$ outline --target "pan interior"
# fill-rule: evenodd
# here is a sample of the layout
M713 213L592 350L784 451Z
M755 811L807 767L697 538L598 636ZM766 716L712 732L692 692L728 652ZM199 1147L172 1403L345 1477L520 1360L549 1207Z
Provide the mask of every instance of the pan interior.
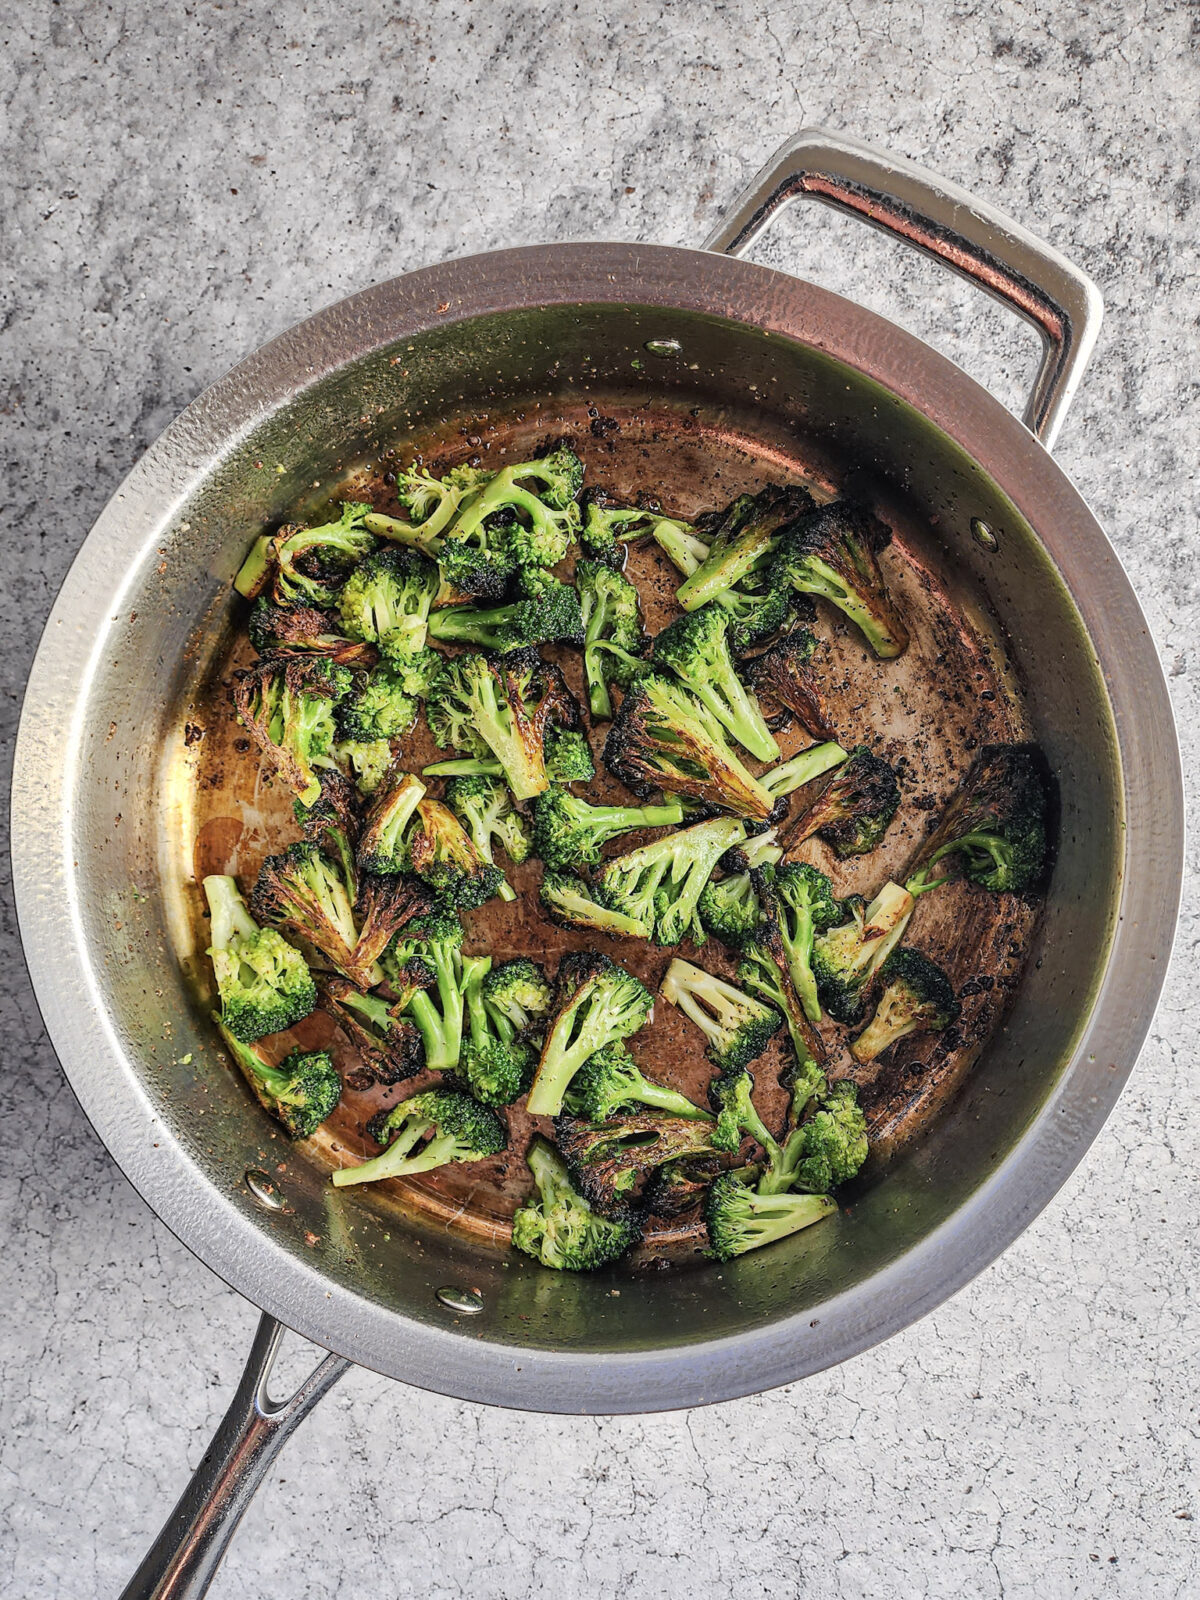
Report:
M444 1326L449 1314L435 1292L446 1285L477 1289L485 1306L469 1330L492 1342L557 1349L648 1350L724 1335L812 1308L891 1263L945 1220L1013 1148L1065 1066L1103 968L1117 895L1121 788L1110 712L1088 638L1042 546L992 481L911 407L814 349L718 318L627 307L570 306L451 324L389 348L316 384L245 437L176 517L154 559L132 576L111 651L99 665L80 767L78 848L87 855L86 935L102 961L111 1020L154 1111L222 1195L288 1251L355 1293L413 1319ZM803 480L821 493L865 496L897 531L885 566L915 640L899 663L877 664L831 610L816 617L839 666L834 719L901 763L905 805L883 848L854 864L837 864L816 844L811 859L832 872L838 892L869 891L897 870L981 742L1036 737L1061 787L1060 853L1045 914L959 886L923 902L909 936L967 986L963 1026L951 1041L910 1041L864 1085L879 1154L838 1218L770 1250L718 1269L703 1259L695 1227L657 1227L633 1261L584 1279L545 1272L505 1248L507 1221L525 1183L521 1153L530 1125L513 1115L513 1155L404 1184L334 1192L328 1167L369 1148L361 1127L373 1108L409 1089L350 1094L319 1140L293 1148L251 1101L212 1033L200 876L234 870L248 885L263 855L294 834L286 797L257 779L258 764L228 713L229 674L243 658L241 603L228 587L253 533L364 484L386 506L388 465L418 452L439 465L473 457L510 461L565 433L587 461L588 479L626 495L648 489L685 517L768 481ZM471 915L471 948L548 960L587 941L549 925L536 913L535 867L514 871L520 901ZM661 1003L641 1053L647 1070L701 1099L708 1070L690 1028ZM652 631L669 616L675 577L656 551L632 555ZM624 945L611 952L655 988L671 952ZM764 1111L782 1113L776 1059L758 1069ZM621 795L600 767L594 798ZM728 971L714 943L693 957ZM319 1017L300 1030L305 1042L322 1038ZM979 541L980 522L994 533L994 551ZM414 766L434 752L414 741Z

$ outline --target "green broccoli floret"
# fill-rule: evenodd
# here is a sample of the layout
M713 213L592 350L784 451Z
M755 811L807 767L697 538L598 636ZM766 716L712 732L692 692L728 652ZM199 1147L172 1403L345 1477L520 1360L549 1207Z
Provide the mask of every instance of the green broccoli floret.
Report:
M392 763L392 745L388 739L378 739L369 742L342 740L333 746L333 754L351 775L357 791L369 799L376 793L386 778Z
M751 588L748 580L719 591L710 603L723 611L728 619L727 640L730 651L739 658L786 626L795 604L795 594L785 583L774 581L768 568L763 586Z
M595 719L610 719L614 711L608 685L613 682L624 688L647 670L641 659L646 643L638 592L619 572L598 561L579 561L575 573L584 624L584 670L591 716Z
M850 1080L843 1080L820 1092L818 1110L789 1133L782 1147L769 1162L758 1185L761 1194L776 1194L795 1189L821 1195L856 1176L867 1158L869 1148L865 1118L858 1103L857 1088Z
M778 761L780 752L754 697L740 681L728 644L729 615L719 606L709 605L678 618L654 638L653 663L674 673L734 738L761 761Z
M660 986L661 996L685 1014L704 1032L709 1042L705 1054L721 1073L734 1074L763 1053L782 1021L777 1011L747 995L730 983L677 957L670 964Z
M891 538L890 529L866 512L838 502L819 508L788 529L777 554L774 569L776 580L788 583L799 592L824 597L856 624L877 656L886 660L899 656L908 645L908 633L894 608L876 558Z
M818 1023L821 1013L816 980L812 968L812 956L815 937L835 925L842 915L842 909L834 897L829 877L808 864L786 864L778 867L765 866L752 875L761 909L777 928L793 985L809 1022Z
M442 537L453 521L463 500L485 481L488 475L459 468L439 479L422 467L415 466L396 474L395 494L409 520L405 522L373 512L367 519L366 526L379 536L417 549L428 556L435 557L439 554Z
M729 507L714 534L705 559L677 591L677 599L685 611L697 610L768 562L779 543L784 529L812 507L812 498L802 489L770 486L754 497L742 496Z
M618 1112L634 1111L641 1107L650 1107L673 1116L708 1121L708 1115L679 1092L652 1082L643 1076L627 1046L622 1041L616 1041L596 1052L577 1072L564 1099L565 1108L574 1116L590 1122L601 1122Z
M382 1154L356 1166L338 1169L332 1175L333 1185L340 1187L427 1172L448 1164L479 1161L499 1154L507 1145L507 1132L496 1113L462 1092L440 1088L422 1091L373 1118L368 1128L377 1143L385 1147Z
M346 502L337 521L315 527L286 526L264 547L257 541L234 583L239 592L253 597L263 591L268 566L273 580L273 597L280 606L295 605L326 609L336 604L339 590L355 566L375 549L376 541L366 527L365 518L372 508L362 503Z
M370 672L356 675L353 685L339 706L338 719L339 731L344 741L364 744L400 738L415 725L419 707L417 699L405 691L400 675L384 664Z
M685 936L700 944L706 936L697 914L697 902L719 858L746 837L745 824L736 818L718 818L663 836L652 843L608 862L599 877L599 889L604 902L649 927L657 944L678 944Z
M727 875L719 880L709 879L697 904L697 914L704 930L735 950L759 924L762 913L750 875L748 871Z
M424 1053L420 1035L412 1024L403 1020L401 1014L414 989L408 989L402 1001L391 1004L377 995L360 991L343 979L329 976L321 981L321 1006L338 1024L354 1046L378 1083L389 1085L410 1078L423 1069ZM427 973L417 988L432 980L432 973Z
M556 1116L561 1110L564 1096L576 1072L590 1056L611 1042L628 1037L641 1027L652 1011L653 999L640 981L597 951L569 952L561 960L556 981L554 1010L547 1020L547 1029L541 1056L527 1103L530 1115Z
M624 562L626 543L649 536L659 541L691 538L692 530L690 524L664 516L656 504L637 507L623 506L604 491L594 489L585 492L583 500L584 509L580 543L586 557L618 569Z
M641 798L659 789L703 801L752 820L767 821L775 807L775 799L751 774L728 744L720 722L698 699L664 676L654 675L642 679L626 695L605 742L604 759L611 773Z
M238 674L233 696L237 717L272 768L306 805L315 802L320 796L320 770L338 765L332 752L336 734L335 709L351 687L352 673L321 655L292 654L265 657L252 668Z
M883 990L871 1020L850 1046L855 1059L864 1063L873 1060L897 1041L914 1033L941 1031L957 1019L960 1009L950 980L944 970L915 949L898 946L878 970Z
M463 502L449 533L449 540L473 541L497 513L508 513L508 546L518 566L553 567L563 559L580 528L580 515L577 498L583 479L583 464L570 449L563 447L537 460L511 464L497 472L476 492Z
M788 795L848 760L848 753L834 740L810 747L760 775L760 781L769 792L778 798Z
M599 886L589 885L582 877L569 872L546 869L539 892L539 898L549 920L557 926L584 929L615 937L649 939L652 931L651 925L608 904Z
M947 807L938 828L921 849L907 887L916 895L946 882L946 877L929 878L937 862L957 853L964 876L991 892L1025 893L1037 887L1045 872L1047 853L1046 818L1048 807L1044 757L1038 747L1027 745L988 745L980 751L960 788Z
M453 606L434 612L428 625L431 636L443 642L458 643L502 652L555 641L582 644L584 635L584 622L576 589L538 568L521 569L517 578L518 599L487 609Z
M402 975L412 959L420 960L434 972L433 987L414 991L405 1009L422 1036L427 1068L446 1072L458 1066L461 1053L464 1004L461 951L464 934L458 915L455 911L439 907L422 919L416 936L395 940L383 957L383 968L389 980L394 982L393 974Z
M590 1271L612 1261L638 1242L641 1232L630 1212L607 1217L597 1213L571 1183L565 1162L549 1141L536 1136L526 1157L537 1187L538 1199L518 1209L513 1218L513 1244L544 1266L558 1270Z
M440 584L436 565L413 550L389 546L370 555L355 569L340 593L339 612L344 631L350 638L375 644L388 662L410 656L425 648L432 605Z
M496 845L502 847L514 864L521 864L530 854L531 841L523 820L514 807L507 786L498 778L481 774L454 778L446 786L446 800L467 832L480 859L489 865L495 866L494 851ZM507 902L516 900L516 892L503 879L497 887L498 898Z
M595 775L595 765L586 735L571 728L549 726L544 743L546 772L552 783L565 784L590 781Z
M660 1113L633 1112L596 1124L564 1113L555 1119L555 1138L574 1185L595 1208L609 1214L623 1209L646 1178L659 1166L684 1156L714 1153L711 1141L714 1125L711 1118L665 1116Z
M462 1048L459 1071L475 1098L487 1105L508 1105L525 1093L531 1083L537 1054L528 1043L517 1037L517 1029L502 1012L489 1005L486 996L486 981L491 976L492 964L488 956L463 959L463 986L469 1031Z
M213 1017L234 1060L261 1105L281 1123L291 1139L308 1138L337 1106L341 1093L341 1080L327 1052L295 1049L276 1067L270 1067L260 1059L253 1046L236 1038L214 1012Z
M601 846L622 833L635 829L669 826L682 822L683 810L678 801L656 806L632 807L593 805L554 785L537 797L534 803L533 849L549 868L593 867L601 861Z
M754 1079L745 1066L719 1075L709 1085L709 1101L718 1118L711 1142L716 1149L736 1153L745 1137L749 1136L762 1146L770 1162L776 1161L780 1153L780 1147L761 1119L753 1102Z
M828 784L795 822L788 834L789 851L814 834L818 834L830 844L840 859L874 850L881 841L896 813L900 800L900 790L894 768L860 744L837 769Z
M531 799L549 786L544 742L550 725L575 722L579 712L559 669L541 661L533 651L520 651L491 661L479 654L465 653L447 661L431 687L426 712L431 733L441 749L458 748L479 757L491 754L499 761L506 780L516 800Z
M724 1261L774 1242L813 1224L836 1212L836 1203L824 1194L761 1194L754 1185L755 1172L753 1168L719 1174L709 1186L703 1209L712 1258Z
M840 904L847 919L814 938L811 962L821 1004L833 1019L851 1026L860 1019L864 988L902 938L915 904L912 894L894 882L887 882L869 905L855 895Z
M251 917L233 877L212 874L204 879L203 886L211 916L209 953L221 1002L221 1024L237 1039L248 1042L291 1026L310 1014L317 1003L316 989L303 956L272 928L260 929Z
M485 978L483 991L485 1000L490 1009L506 1019L517 1032L523 1033L534 1028L549 1011L553 1000L553 991L539 967L528 958L515 958L493 968Z

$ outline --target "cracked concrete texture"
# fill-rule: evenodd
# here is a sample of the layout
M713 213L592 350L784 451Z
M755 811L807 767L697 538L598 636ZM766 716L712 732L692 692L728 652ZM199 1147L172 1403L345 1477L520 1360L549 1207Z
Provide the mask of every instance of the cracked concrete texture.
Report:
M323 303L419 264L501 245L590 235L695 243L779 140L802 125L825 122L922 161L1007 208L1081 262L1101 283L1109 321L1058 454L1112 534L1161 642L1191 770L1198 751L1196 424L1198 187L1193 156L1198 44L1194 6L946 0L869 5L628 3L607 12L432 0L419 12L279 0L228 7L28 6L6 0L0 74L5 112L0 406L8 529L0 591L4 735L12 735L28 662L55 589L94 517L132 461L179 408L243 353ZM1197 1513L1195 989L1178 962L1140 1066L1114 1118L1062 1195L996 1266L914 1330L803 1386L689 1415L567 1421L481 1410L353 1373L306 1424L252 1508L213 1593L304 1597L654 1595L864 1597L1181 1597L1200 1594ZM227 1402L255 1315L158 1226L100 1149L62 1081L19 966L15 920L5 898L0 923L8 980L0 1003L8 1066L0 1082L0 1593L30 1600L115 1593L159 1524ZM762 253L913 325L1014 401L1030 364L1029 345L994 308L848 225L808 213L786 222ZM1194 844L1180 951L1198 944Z

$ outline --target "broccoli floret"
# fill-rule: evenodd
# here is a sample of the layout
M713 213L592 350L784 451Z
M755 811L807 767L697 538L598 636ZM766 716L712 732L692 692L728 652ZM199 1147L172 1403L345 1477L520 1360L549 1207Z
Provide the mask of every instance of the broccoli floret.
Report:
M515 958L492 969L485 978L483 991L485 1000L490 1009L506 1019L518 1033L530 1030L550 1011L554 993L539 967L528 958Z
M415 1027L401 1018L404 1002L390 1004L377 995L361 991L342 979L328 976L321 984L322 1007L336 1021L358 1052L378 1083L388 1085L410 1078L422 1070L424 1063L423 1044Z
M391 547L377 551L359 564L341 591L338 607L343 629L349 638L376 644L385 660L392 661L413 655L425 648L431 607L439 588L437 565L411 549Z
M809 1022L818 1023L821 1013L816 980L812 967L813 945L816 937L835 925L842 915L842 909L833 894L832 885L828 877L810 865L792 863L778 867L766 866L751 873L762 912L777 928L793 986Z
M754 1078L744 1066L736 1070L722 1073L709 1084L709 1101L718 1118L711 1143L719 1150L736 1153L745 1137L749 1136L762 1146L771 1162L777 1161L781 1148L763 1122L753 1102Z
M533 651L521 651L490 661L480 654L465 653L446 662L431 688L426 710L431 733L441 748L459 748L479 757L491 753L498 761L515 799L531 799L549 786L545 750L546 731L553 724L574 724L578 710L559 669L541 661Z
M705 1054L721 1073L734 1074L762 1054L783 1021L775 1009L752 998L730 983L676 957L670 964L660 986L661 996L685 1014L704 1032L709 1042Z
M553 567L563 559L580 528L580 515L577 498L583 479L583 464L572 451L564 446L537 460L511 464L496 473L463 503L449 533L448 540L473 541L484 531L487 523L499 513L507 513L508 546L518 566Z
M511 545L512 526L482 526L471 540L461 538L452 530L442 542L438 559L443 581L437 600L440 606L448 606L480 599L501 601L518 566Z
M776 864L782 856L782 850L776 842L776 829L772 827L753 833L745 841L726 852L719 864L725 873L747 873L754 867Z
M357 848L357 859L360 870L381 875L411 870L406 838L408 826L426 792L425 784L415 776L393 768L375 796L365 819Z
M760 1194L776 1194L795 1189L821 1195L856 1176L867 1158L869 1148L865 1118L858 1103L856 1086L848 1079L819 1090L818 1107L814 1114L791 1130L780 1150L768 1163L759 1183Z
M308 1138L337 1106L341 1093L341 1080L327 1052L295 1049L275 1068L264 1063L253 1046L236 1038L214 1012L213 1017L234 1060L261 1105L281 1123L291 1139Z
M708 1121L707 1114L679 1092L652 1082L644 1077L625 1043L617 1041L596 1052L577 1072L565 1096L565 1108L574 1116L590 1122L601 1122L618 1112L636 1111L641 1107L649 1107L673 1116Z
M714 1125L711 1118L700 1120L635 1111L595 1124L564 1113L555 1120L555 1139L575 1186L595 1208L609 1214L627 1204L646 1177L659 1165L685 1155L713 1153L711 1141Z
M652 931L651 925L608 904L599 886L591 886L581 877L569 872L546 869L539 893L539 898L549 920L557 926L583 929L615 937L649 939Z
M879 979L883 989L872 1019L851 1045L851 1053L859 1062L866 1063L876 1058L897 1041L914 1033L942 1031L958 1018L960 1009L950 980L944 970L915 949L899 946L879 968Z
M799 592L826 598L856 624L877 656L886 660L899 656L908 645L908 634L892 603L876 557L891 538L890 529L868 513L838 501L814 511L789 530L776 557L775 574L778 581L785 581Z
M359 927L354 914L359 885L344 859L334 863L311 841L291 845L284 853L265 858L251 897L252 913L260 923L268 923L291 933L316 949L335 967L359 987L370 988L382 981L382 974L373 962L363 963L359 949Z
M720 1156L699 1155L682 1157L664 1164L654 1172L643 1194L643 1206L647 1214L665 1218L678 1217L693 1209L705 1197L710 1183L722 1170L724 1163Z
M786 796L848 760L848 754L835 740L812 746L761 775L760 780L768 791L779 799Z
M808 1017L791 970L790 952L783 942L782 930L784 921L775 894L758 872L752 875L763 911L763 919L752 935L743 942L737 974L738 982L750 991L774 1006L783 1014L797 1059L801 1062L812 1060L823 1066L826 1052L820 1036ZM797 957L802 952L796 947Z
M590 781L595 775L595 765L587 739L582 732L569 728L551 726L546 729L545 747L545 762L547 775L554 784L565 784Z
M394 937L410 924L427 916L434 905L433 895L419 880L407 877L362 875L355 912L359 927L359 937L353 954L358 973L379 971L381 958Z
M343 739L333 746L333 754L352 774L356 790L367 798L374 796L385 781L392 764L392 746L389 740L381 738L367 742Z
M739 679L727 640L729 615L718 606L706 606L678 618L654 638L653 654L654 665L671 670L734 738L761 761L778 761L780 751L754 698Z
M605 742L604 758L610 772L640 797L647 797L659 788L712 804L750 819L767 820L775 807L774 797L753 777L728 744L720 724L701 702L669 679L656 675L641 680L626 696Z
M273 598L279 606L296 605L325 609L335 606L339 591L356 565L376 548L376 541L364 523L371 508L363 503L344 502L338 520L315 527L284 527L269 544L269 559L273 566ZM255 574L261 573L263 554L256 544L234 583L241 593L261 592L262 585L255 591Z
M536 1058L534 1049L517 1035L517 1029L502 1012L489 1005L486 996L486 983L491 974L491 958L463 958L463 988L469 1030L462 1048L459 1071L475 1098L487 1105L508 1105L525 1093L532 1079Z
M203 886L211 916L209 953L220 997L222 1025L237 1039L248 1042L291 1026L310 1014L317 1003L316 989L303 956L272 928L260 929L251 916L232 876L210 875L204 879Z
M825 707L821 677L814 663L818 640L809 630L800 628L746 664L747 676L762 706L767 708L768 715L790 712L815 740L832 740L836 736Z
M264 657L254 667L238 674L233 699L237 716L275 773L308 805L320 796L320 770L337 766L332 750L336 735L335 708L351 687L352 673L321 655L288 654Z
M821 1004L832 1018L849 1026L861 1019L861 997L866 985L902 938L915 903L911 894L895 882L887 882L869 906L857 895L841 903L841 911L848 914L847 919L814 938L811 962Z
M720 1174L710 1185L704 1202L703 1213L710 1245L709 1254L717 1260L724 1261L774 1242L822 1220L837 1211L836 1203L824 1194L761 1194L754 1185L754 1168Z
M367 520L367 526L378 535L418 549L427 555L436 557L440 550L442 536L453 522L464 500L490 478L490 473L459 467L439 479L415 464L411 468L396 474L395 494L409 522L373 514Z
M706 936L697 914L697 902L719 858L730 848L745 838L745 824L735 818L718 818L669 834L606 864L598 882L603 901L649 927L656 942L663 945L677 944L686 936L701 944Z
M368 647L355 642L340 632L336 614L304 606L278 606L263 596L255 604L248 623L248 635L255 650L261 657L277 651L306 651L329 656L339 665L353 667L371 665L375 653Z
M293 801L293 813L306 839L324 845L333 855L344 857L352 876L353 846L358 837L361 825L361 804L356 787L339 769L321 771L319 798L309 806L298 799Z
M878 845L895 815L900 802L900 791L894 768L860 744L853 750L820 794L796 821L788 835L789 852L813 834L818 834L830 844L839 858L866 853Z
M481 859L457 817L446 804L420 795L402 829L397 831L390 823L380 835L373 871L414 873L440 902L462 910L475 909L494 895L504 880L499 868ZM365 839L374 843L369 816ZM407 799L399 803L396 810L403 810Z
M947 807L940 824L921 849L908 884L912 894L923 893L947 881L945 877L929 877L937 862L957 853L965 877L992 892L1026 893L1036 888L1045 874L1047 851L1046 817L1048 806L1044 756L1032 745L989 745L980 750L960 788Z
M528 856L532 847L529 834L520 815L515 809L507 786L498 778L481 774L454 778L446 786L446 800L467 832L480 860L495 867L494 851L496 845L502 847L514 864L521 864ZM501 879L496 892L501 900L509 902L516 900L516 893L505 879Z
M462 1092L438 1088L417 1093L372 1120L368 1128L377 1143L385 1147L382 1154L356 1166L337 1170L331 1175L334 1185L340 1187L427 1172L448 1164L479 1161L499 1154L507 1145L507 1132L496 1113Z
M760 922L762 913L749 871L742 871L707 883L697 904L697 914L704 930L735 950L750 935Z
M780 542L782 531L812 507L813 501L804 489L770 486L754 497L742 496L730 506L712 538L707 556L677 591L677 599L685 611L696 611L768 561Z
M343 740L364 743L400 738L414 726L419 708L417 699L405 690L401 675L384 664L371 672L358 674L338 710L339 730Z
M613 711L610 682L625 688L646 670L641 658L646 644L638 592L620 573L597 561L579 561L575 571L584 625L584 669L590 711L593 719L611 719Z
M629 1211L606 1217L595 1211L571 1183L565 1162L549 1141L536 1136L526 1157L537 1187L538 1198L517 1210L513 1219L513 1244L544 1266L558 1270L590 1271L612 1261L638 1242L641 1231Z
M610 840L633 829L671 826L683 821L683 808L676 802L655 806L633 807L593 805L553 785L534 801L533 849L549 868L574 868L595 866L601 861L601 847Z
M774 579L772 572L768 569L763 587L748 588L749 580L720 590L709 604L719 607L726 615L728 623L727 640L730 651L739 657L786 626L795 604L795 595L789 586Z
M582 644L584 633L584 622L576 589L538 568L526 568L517 577L518 599L486 610L472 607L450 607L434 612L428 625L431 636L443 642L459 643L502 652L555 641Z
M464 1004L461 951L464 930L456 912L440 907L422 918L416 936L396 940L381 960L390 981L395 982L393 974L402 975L414 958L433 970L433 986L416 990L406 1003L405 1014L411 1017L422 1037L427 1067L445 1072L458 1066L461 1053Z
M690 524L664 516L656 503L634 507L624 506L602 490L588 490L583 496L584 512L580 543L586 557L618 569L624 562L626 543L649 536L659 540L690 539L692 531Z
M538 1067L527 1103L530 1115L556 1116L561 1110L564 1095L576 1072L594 1052L637 1031L649 1017L654 1001L640 981L597 951L572 952L562 957L556 981L554 1009L547 1019L547 1031Z

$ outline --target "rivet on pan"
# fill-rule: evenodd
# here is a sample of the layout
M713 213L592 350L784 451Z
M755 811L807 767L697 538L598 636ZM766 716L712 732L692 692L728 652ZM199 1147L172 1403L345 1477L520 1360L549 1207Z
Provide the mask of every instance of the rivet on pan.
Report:
M970 526L972 534L978 544L984 549L990 552L996 552L999 547L999 541L996 534L989 524L978 518L972 518Z
M267 1173L259 1169L249 1168L244 1175L245 1183L257 1201L267 1209L278 1211L282 1209L285 1203L281 1188Z
M672 338L665 338L661 339L651 339L645 342L644 347L647 352L658 357L667 358L678 356L682 353L682 346L679 340Z
M436 1290L436 1298L446 1308L464 1315L473 1315L481 1313L485 1307L482 1296L476 1291L453 1286L446 1286Z

